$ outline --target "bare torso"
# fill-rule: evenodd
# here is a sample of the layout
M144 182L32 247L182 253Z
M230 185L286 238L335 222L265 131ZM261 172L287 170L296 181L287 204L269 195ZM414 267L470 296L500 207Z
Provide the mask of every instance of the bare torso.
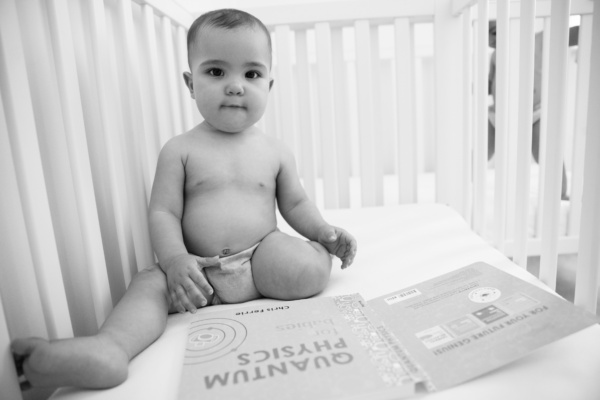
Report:
M184 159L185 169L184 208L182 220L183 236L188 252L204 257L223 256L237 253L254 245L276 228L275 205L276 180L279 169L279 153L271 138L255 131L227 136L220 134L193 134L189 136L187 153Z

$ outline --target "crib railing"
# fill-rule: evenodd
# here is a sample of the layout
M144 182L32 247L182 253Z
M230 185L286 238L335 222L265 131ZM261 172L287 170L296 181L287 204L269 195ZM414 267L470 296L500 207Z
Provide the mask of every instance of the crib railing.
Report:
M193 20L190 14L164 1L96 0L2 0L0 4L0 152L1 168L0 247L2 254L0 288L2 314L0 318L0 345L2 350L0 385L2 398L20 398L19 389L9 348L10 338L36 336L53 339L94 333L123 294L133 274L154 262L148 234L146 210L158 152L168 138L193 126L198 121L180 75L186 68L185 30Z
M575 302L596 311L598 281L597 276L600 260L597 250L600 239L597 222L598 176L593 164L598 157L595 132L600 128L593 111L599 100L592 92L594 87L594 55L598 50L592 39L600 35L592 32L594 3L590 1L544 1L512 3L508 1L498 1L490 4L486 1L455 2L456 12L470 13L475 21L476 95L477 101L474 108L476 122L474 174L473 227L482 234L485 229L485 207L490 205L485 200L487 152L487 135L480 132L486 132L487 120L486 110L477 109L487 97L487 65L488 19L496 19L498 26L497 59L496 146L492 241L502 251L513 258L519 265L526 267L528 254L541 255L539 278L552 288L556 287L558 253L578 253L578 263ZM530 176L531 144L531 112L533 80L533 45L536 22L544 31L540 160L538 187L531 188ZM580 28L576 53L568 50L570 16ZM566 166L570 184L569 202L561 201L562 165ZM537 219L533 238L528 231L528 221L532 215ZM530 190L538 192L536 204L531 205Z
M336 2L329 5L304 5L290 11L288 6L251 9L272 28L275 45L275 96L265 122L265 130L281 137L299 156L300 171L309 195L324 208L355 207L431 200L448 204L463 214L476 231L525 268L529 255L541 255L541 279L554 288L556 284L557 254L578 253L582 198L584 146L586 129L591 66L593 3L589 1L558 2L552 8L550 1L512 3L505 1L414 2L409 6L403 2ZM533 75L533 37L540 28L544 30L541 142L540 166L530 167L532 111ZM488 166L488 77L489 71L488 20L498 21L496 151L492 171ZM570 16L580 20L579 44L575 53L566 46ZM570 201L560 201L562 164L568 169ZM434 34L424 38L422 27L428 27ZM433 166L423 164L433 150ZM428 185L427 174L432 172L435 183ZM535 180L529 175L535 169Z
M405 203L421 201L420 197L447 203L467 216L466 171L467 163L456 163L455 159L467 160L462 115L463 103L454 99L462 97L461 63L456 61L456 55L462 53L461 20L452 16L450 7L436 7L434 1L412 2L377 1L373 3L360 1L302 5L291 10L289 6L265 7L250 10L271 27L275 46L275 83L271 105L264 122L265 130L281 137L298 154L300 174L309 195L325 208L372 206L395 202ZM419 172L435 172L435 182L427 182L433 190L419 197ZM385 184L386 175L395 181Z
M273 34L275 83L265 118L260 123L267 133L278 136L294 150L305 189L321 208L357 207L432 201L448 204L461 213L474 229L525 268L528 254L542 254L541 278L553 288L556 280L556 254L579 251L575 302L595 312L600 254L600 164L600 39L598 7L586 0L534 2L425 0L421 1L357 0L295 6L276 6L247 9L266 23ZM185 31L194 18L173 4L156 0L3 0L0 4L0 185L3 189L0 217L1 282L0 288L1 393L19 393L8 347L11 338L35 335L53 339L94 333L124 292L133 274L154 262L147 229L146 209L158 151L167 139L192 127L201 120L184 87L181 72L186 70ZM546 144L542 153L539 203L533 212L528 195L530 146L531 41L536 20L549 33L547 70L548 82L543 108L542 135ZM498 85L498 127L492 196L488 192L487 129L488 21L491 17L498 20ZM576 102L571 125L564 103L568 54L557 43L563 43L569 15L581 15L574 96ZM560 172L564 157L570 176L567 231L558 232ZM528 234L526 221L538 216L538 233Z

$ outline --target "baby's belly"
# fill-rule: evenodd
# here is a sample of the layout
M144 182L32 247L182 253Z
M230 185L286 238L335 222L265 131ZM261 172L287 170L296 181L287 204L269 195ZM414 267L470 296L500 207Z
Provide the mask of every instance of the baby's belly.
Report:
M193 204L186 204L186 210L182 222L184 239L188 252L202 257L227 256L238 253L251 247L257 243L276 228L276 219L274 209L266 205L253 206L252 204L239 204L235 205L219 203L208 207L193 207Z

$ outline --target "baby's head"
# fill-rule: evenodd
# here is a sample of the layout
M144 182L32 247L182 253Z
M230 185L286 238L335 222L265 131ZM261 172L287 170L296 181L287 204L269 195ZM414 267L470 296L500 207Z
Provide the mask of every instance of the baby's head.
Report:
M247 13L238 10L224 9L210 12L202 15L191 26L188 35L188 60L191 72L183 72L183 78L200 113L204 118L204 126L221 132L236 133L244 131L255 124L265 112L270 89L272 85L271 70L272 57L270 35L267 29L258 19Z
M195 42L204 29L211 28L231 29L240 28L258 28L264 32L267 38L269 50L269 54L272 55L272 46L270 34L265 25L257 18L250 14L240 10L232 9L221 9L208 12L203 14L194 21L188 31L187 40L188 62L191 69L192 50L193 52Z

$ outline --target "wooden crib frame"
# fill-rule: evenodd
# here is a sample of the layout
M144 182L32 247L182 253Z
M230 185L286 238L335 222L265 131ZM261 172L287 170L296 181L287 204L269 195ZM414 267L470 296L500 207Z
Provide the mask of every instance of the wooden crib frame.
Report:
M481 234L492 231L489 241L524 267L529 254L541 254L540 278L553 289L556 284L558 253L579 252L575 303L595 312L600 261L600 94L600 24L591 25L600 13L589 0L553 1L538 1L534 9L531 2L447 0L394 1L390 0L347 1L316 5L280 6L246 9L263 20L273 33L275 85L267 114L260 124L268 134L277 135L297 153L300 174L308 194L323 208L386 206L391 187L393 203L432 201L451 205ZM0 150L2 199L0 245L3 256L0 289L0 385L11 399L20 396L9 349L10 338L35 335L53 339L94 333L123 294L133 274L154 262L148 234L146 210L158 151L167 138L184 131L200 121L180 76L187 67L184 34L195 17L165 0L27 0L5 0L0 3ZM539 238L527 236L528 172L531 109L522 106L531 90L531 44L514 33L518 27L525 38L533 38L534 15L552 22L549 28L548 96L544 102L547 129L539 216L542 221ZM560 176L565 138L566 54L560 46L567 34L569 14L582 15L578 64L569 229L559 235ZM498 62L499 87L498 97L493 224L486 223L487 134L487 124L488 18L498 19ZM433 25L433 50L415 47L415 25ZM426 201L419 193L425 171L435 176L434 190ZM379 53L379 36L391 33L393 46L386 59ZM429 132L435 141L423 146L423 134ZM508 61L521 54L518 68ZM433 169L427 166L428 154L435 160ZM348 70L361 78L351 81ZM507 41L500 35L510 29ZM351 43L344 32L355 35ZM343 50L351 47L354 57Z

